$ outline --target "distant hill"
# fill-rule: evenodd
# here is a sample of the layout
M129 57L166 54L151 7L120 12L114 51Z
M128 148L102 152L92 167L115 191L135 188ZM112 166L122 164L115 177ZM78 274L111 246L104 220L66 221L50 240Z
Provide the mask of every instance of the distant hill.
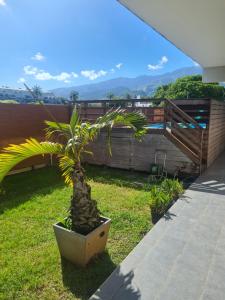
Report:
M157 87L164 84L167 84L174 81L178 78L188 75L192 75L201 74L202 72L201 68L196 66L192 66L194 67L189 67L178 69L172 72L166 73L165 74L152 76L153 75L145 75L139 76L135 78L131 78L121 77L108 80L97 83L87 84L78 86L68 87L59 88L51 90L56 96L69 97L71 91L75 90L79 92L79 98L83 100L105 99L108 93L110 92L117 96L122 96L129 92L132 95L152 95Z

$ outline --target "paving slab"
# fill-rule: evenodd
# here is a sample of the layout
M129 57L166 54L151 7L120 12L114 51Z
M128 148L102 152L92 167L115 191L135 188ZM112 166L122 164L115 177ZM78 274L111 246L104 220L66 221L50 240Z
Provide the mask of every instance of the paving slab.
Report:
M195 300L225 300L225 170L225 151L209 169L208 169L187 189L185 193L171 208L168 212L153 228L133 250L104 283L99 288L89 300Z

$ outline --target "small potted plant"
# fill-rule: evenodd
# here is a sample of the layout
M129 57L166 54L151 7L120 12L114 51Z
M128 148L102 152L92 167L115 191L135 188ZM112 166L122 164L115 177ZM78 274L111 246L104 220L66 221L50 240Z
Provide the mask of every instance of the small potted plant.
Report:
M77 265L85 266L92 257L102 252L105 247L110 224L110 220L108 218L101 216L100 212L97 207L97 203L91 197L91 186L86 182L85 173L82 164L82 158L83 154L88 153L88 145L96 139L103 128L107 129L110 137L110 131L114 125L120 125L127 126L133 129L135 137L140 138L145 132L146 118L141 112L127 112L122 109L111 110L103 116L98 118L95 123L84 122L80 119L78 111L74 108L69 124L52 121L46 121L46 141L40 142L32 138L28 139L23 143L19 145L10 145L4 149L0 155L0 183L10 170L20 162L33 156L49 154L55 155L66 184L70 185L73 189L68 215L63 222L53 225L56 238L61 255Z

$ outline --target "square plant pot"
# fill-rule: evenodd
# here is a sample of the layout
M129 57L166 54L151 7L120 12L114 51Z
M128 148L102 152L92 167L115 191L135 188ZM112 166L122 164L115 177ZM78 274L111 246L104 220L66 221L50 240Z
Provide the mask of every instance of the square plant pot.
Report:
M60 222L53 225L54 231L61 256L67 259L76 265L84 267L89 262L91 258L103 252L106 246L111 220L102 216L103 223L98 227L88 234L87 235L83 235L67 229L63 226Z

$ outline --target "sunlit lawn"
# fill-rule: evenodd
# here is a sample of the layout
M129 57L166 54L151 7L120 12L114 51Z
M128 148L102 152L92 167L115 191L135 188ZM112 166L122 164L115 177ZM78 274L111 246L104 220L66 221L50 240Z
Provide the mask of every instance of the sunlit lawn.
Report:
M149 207L150 201L148 192L143 189L136 189L133 182L146 182L146 175L97 167L88 167L87 173L92 189L93 198L97 200L102 214L113 219L106 253L94 261L85 269L80 269L60 258L52 228L52 224L64 217L69 204L71 192L70 188L65 187L56 169L48 168L7 177L4 183L5 194L1 195L0 208L0 299L87 299L109 275L114 269L128 254L152 226Z

